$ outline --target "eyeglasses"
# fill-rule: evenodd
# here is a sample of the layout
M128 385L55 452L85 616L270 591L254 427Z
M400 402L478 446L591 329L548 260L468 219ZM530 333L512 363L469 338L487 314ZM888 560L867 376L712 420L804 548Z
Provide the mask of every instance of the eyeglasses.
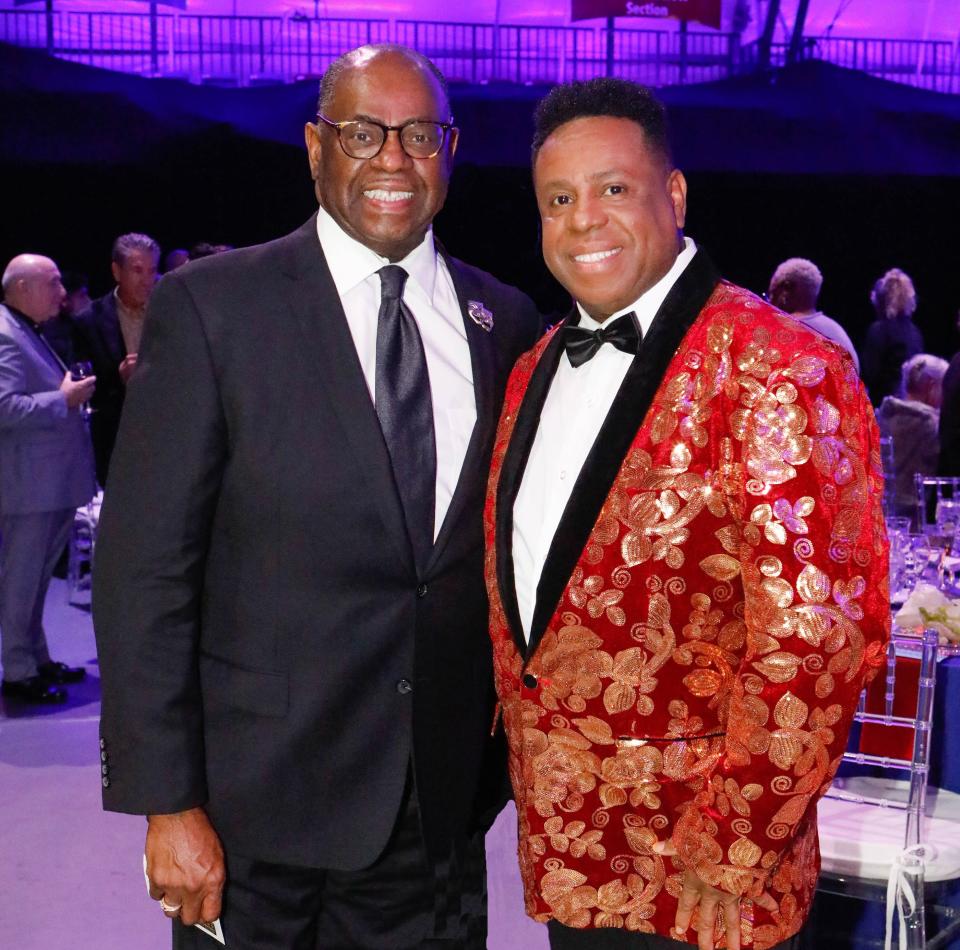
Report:
M318 113L317 118L337 131L339 143L345 154L355 159L372 159L381 152L389 132L397 131L401 147L410 158L427 159L435 157L444 146L448 133L457 134L458 130L450 123L429 122L413 120L401 126L388 126L368 120L335 122Z

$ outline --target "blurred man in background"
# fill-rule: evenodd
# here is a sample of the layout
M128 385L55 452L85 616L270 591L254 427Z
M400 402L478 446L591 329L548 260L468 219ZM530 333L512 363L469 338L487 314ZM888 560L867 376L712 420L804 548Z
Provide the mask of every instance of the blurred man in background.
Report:
M2 279L5 303L0 306L0 642L3 670L2 695L24 702L45 704L62 702L67 698L63 685L83 679L84 668L71 668L50 658L42 622L43 606L53 569L68 539L76 508L86 503L94 493L93 463L87 430L78 408L92 396L96 380L92 376L76 382L41 333L43 325L56 317L66 294L55 262L41 255L21 254L9 262Z
M116 286L77 317L76 355L78 359L90 361L99 382L92 403L91 431L96 459L97 478L101 485L105 485L129 379L136 366L147 304L157 280L160 252L158 243L145 234L129 233L117 238L113 245L111 269Z

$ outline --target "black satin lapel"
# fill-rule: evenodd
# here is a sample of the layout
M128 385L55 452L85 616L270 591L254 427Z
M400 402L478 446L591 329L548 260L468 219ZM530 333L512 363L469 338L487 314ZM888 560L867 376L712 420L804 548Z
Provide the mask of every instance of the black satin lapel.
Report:
M340 300L317 237L315 217L290 237L290 251L285 272L290 279L287 300L294 311L310 352L315 354L319 381L328 390L330 403L367 483L366 490L377 506L389 537L404 563L415 573L413 553L387 449Z
M703 251L698 251L672 288L657 313L637 355L627 373L595 442L578 477L553 539L537 589L537 598L526 656L532 655L557 607L630 446L643 422L658 387L684 336L709 298L720 278L713 264Z
M438 247L448 267L460 307L470 352L476 410L477 416L454 493L436 539L429 564L430 569L438 562L451 538L456 533L461 517L475 496L479 494L481 506L489 467L489 452L497 421L495 404L496 364L493 334L497 333L496 326L490 331L483 330L468 314L467 305L472 300L483 302L481 283L455 260Z
M539 427L540 417L547 394L564 350L562 332L558 331L546 346L536 367L518 411L518 415L502 466L497 489L495 538L498 586L504 610L520 654L526 654L527 648L518 607L513 556L513 508L527 462Z

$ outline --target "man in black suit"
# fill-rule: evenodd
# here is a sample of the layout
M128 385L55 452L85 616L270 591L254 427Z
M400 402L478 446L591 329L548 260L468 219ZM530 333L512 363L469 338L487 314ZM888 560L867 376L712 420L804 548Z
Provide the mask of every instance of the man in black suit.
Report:
M98 383L92 402L91 435L93 441L98 482L105 486L124 402L127 384L135 368L147 305L157 279L160 249L156 241L144 234L128 233L117 238L113 244L111 269L116 285L109 293L91 302L90 307L75 317L74 352L77 359L91 361Z
M199 260L163 278L151 303L147 332L129 391L101 523L94 580L94 612L103 681L102 757L105 807L149 816L146 853L152 895L173 918L176 947L210 945L186 925L220 916L231 948L482 947L486 937L483 832L501 801L502 761L490 737L493 709L484 585L481 507L497 415L511 364L539 335L539 318L527 297L435 248L430 224L445 198L457 138L444 81L431 62L408 49L364 46L333 63L322 81L318 121L305 131L320 212L293 234L267 244Z

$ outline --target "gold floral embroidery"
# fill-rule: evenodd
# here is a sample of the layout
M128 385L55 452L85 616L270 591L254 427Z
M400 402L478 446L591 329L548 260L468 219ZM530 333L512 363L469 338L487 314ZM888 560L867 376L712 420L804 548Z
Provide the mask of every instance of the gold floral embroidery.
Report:
M874 429L851 406L866 406L855 372L830 347L736 288L721 284L685 341L609 494L557 612L527 665L517 652L499 598L495 559L488 549L487 564L498 690L503 700L523 844L520 852L528 909L540 921L553 917L575 927L609 926L668 934L684 866L728 891L740 894L743 943L764 950L797 932L817 881L813 804L836 769L858 685L881 661L885 633L877 605L885 594L883 522L875 502L881 483ZM502 458L534 360L528 360L511 376L504 419L494 447L494 472ZM680 857L665 863L649 849L669 835ZM763 891L772 893L780 909L773 917L751 901ZM496 502L493 493L484 516L488 538L492 537ZM521 688L521 673L533 673L537 686Z

